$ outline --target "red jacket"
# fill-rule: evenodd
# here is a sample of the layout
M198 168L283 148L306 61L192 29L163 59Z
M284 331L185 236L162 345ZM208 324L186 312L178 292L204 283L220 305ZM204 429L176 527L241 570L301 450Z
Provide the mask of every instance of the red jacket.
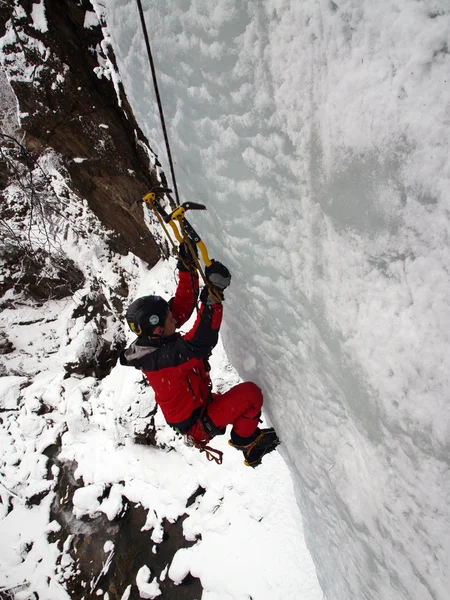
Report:
M210 389L209 367L208 358L217 343L223 310L221 303L209 305L201 303L195 323L191 330L183 336L178 333L158 340L138 339L121 355L121 363L141 369L146 376L155 393L155 398L162 411L167 422L181 431L187 431L199 413L198 409L207 402ZM177 322L177 326L181 327L189 318L195 306L198 294L198 277L195 273L192 280L189 273L179 272L179 281L175 296L170 302L172 313Z

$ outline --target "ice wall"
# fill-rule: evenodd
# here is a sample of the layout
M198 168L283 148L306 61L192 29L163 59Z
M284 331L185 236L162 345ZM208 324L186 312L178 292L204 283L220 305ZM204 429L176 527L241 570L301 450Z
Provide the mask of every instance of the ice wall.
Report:
M282 435L284 452L293 472L320 581L329 600L447 600L450 533L446 497L449 491L449 384L450 280L449 269L450 9L447 0L344 0L340 1L234 0L146 0L144 4L182 199L207 203L208 215L194 217L212 255L224 261L233 272L233 285L227 294L224 333L226 350L243 377L255 380L265 391L267 414ZM103 4L128 96L139 121L166 166L157 112L135 1L111 0Z

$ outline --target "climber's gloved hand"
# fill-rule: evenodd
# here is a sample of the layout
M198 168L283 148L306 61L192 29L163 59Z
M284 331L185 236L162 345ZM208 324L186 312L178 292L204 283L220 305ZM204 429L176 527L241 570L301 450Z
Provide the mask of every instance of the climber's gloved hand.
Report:
M208 305L222 302L224 299L224 289L230 285L231 279L231 275L228 269L223 264L218 261L212 260L212 264L208 267L205 268L205 273L207 281L207 285L205 285L200 295L200 299L203 303Z
M214 288L210 286L205 285L202 290L200 296L200 301L204 304L209 305L223 302L224 298L224 292L218 289L219 288Z
M225 289L230 285L231 281L231 275L228 269L221 263L213 259L210 266L205 267L205 272L206 278L208 282L212 287L221 291Z
M179 246L178 251L179 258L177 262L177 267L179 271L184 272L196 272L196 265L193 257L186 242L182 242ZM198 251L197 247L195 243L191 242L191 244L198 259Z

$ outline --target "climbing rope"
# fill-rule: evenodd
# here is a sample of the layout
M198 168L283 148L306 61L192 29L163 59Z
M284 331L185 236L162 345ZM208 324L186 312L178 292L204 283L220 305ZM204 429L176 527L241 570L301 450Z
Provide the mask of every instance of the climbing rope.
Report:
M154 85L155 94L158 106L160 117L172 178L177 208L171 215L162 214L161 208L157 202L157 195L153 190L141 199L150 204L171 244L175 254L180 258L175 245L165 224L168 223L179 243L184 241L187 245L195 265L205 283L209 288L210 295L219 303L222 299L221 294L211 286L204 273L192 245L193 241L198 246L206 267L211 265L206 246L189 223L185 218L185 211L189 208L198 210L206 208L202 205L191 202L180 203L172 157L157 80L155 68L141 0L136 0L139 13ZM171 190L160 188L163 192L168 194ZM181 235L176 225L177 221L181 230Z
M175 195L177 205L180 205L180 203L176 181L172 157L167 133L164 116L157 80L153 58L150 46L149 38L142 5L141 0L136 0L140 17L142 29L145 41L149 61L151 69L155 93L159 111L161 124L163 132L171 173Z

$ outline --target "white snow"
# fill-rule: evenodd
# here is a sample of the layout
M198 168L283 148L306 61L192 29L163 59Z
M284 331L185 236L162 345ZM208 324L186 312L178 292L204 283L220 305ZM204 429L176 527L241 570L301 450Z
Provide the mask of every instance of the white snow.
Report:
M45 12L46 12L44 0L41 0L41 2L32 4L32 11L31 16L33 23L33 27L43 33L48 32L48 26L46 17Z
M100 505L99 499L102 495L105 487L101 484L93 484L77 489L75 492L73 497L74 515L78 518L86 514L92 517L97 513Z
M161 593L158 582L154 580L150 582L151 573L149 568L147 566L143 566L138 572L136 579L136 581L140 594L140 598L152 599L157 597L161 595Z
M19 403L20 393L21 387L29 381L26 377L12 376L5 376L0 379L0 408L5 410L12 409L12 410L16 409Z
M343 0L339 2L267 0L172 1L143 2L182 199L206 203L208 212L191 217L214 257L229 265L234 277L225 301L224 347L240 375L259 384L265 393L265 415L281 434L280 452L268 456L260 469L249 470L221 437L213 444L224 451L224 464L218 468L174 436L157 412L157 438L174 452L134 445L132 435L143 428L154 401L150 389L140 386L140 374L117 366L105 380L64 378L63 361L75 358L94 334L70 316L77 300L41 309L58 317L29 327L26 340L15 327L7 327L18 352L1 358L14 377L34 377L32 384L18 392L17 381L4 384L3 393L14 404L20 396L19 411L8 412L0 429L2 465L0 538L4 541L0 586L35 591L47 599L66 597L53 572L58 550L46 542L51 489L39 506L25 508L23 501L53 484L45 479L45 459L41 453L63 430L61 459L76 460L84 488L77 495L76 516L102 512L112 519L120 512L122 496L149 509L146 526L154 542L161 543L163 518L173 521L187 511L183 527L187 540L202 536L193 547L177 552L166 575L178 583L188 572L202 580L204 600L236 598L309 600L322 598L304 534L327 600L448 600L450 537L448 503L450 288L449 259L450 203L450 8L447 0ZM107 40L116 51L121 77L136 117L168 174L164 145L136 6L132 0L93 2L97 14L108 21ZM144 264L130 256L116 260L131 276L130 300L151 291L169 296L174 290L173 261L158 264L149 275ZM111 285L119 277L108 262L100 238L87 248L70 237L63 242L73 259ZM225 388L240 380L220 345L213 358L213 379ZM138 577L141 593L156 594L158 583L145 568ZM18 307L1 312L6 326L16 322L35 308ZM20 54L12 58L24 68L15 76L29 82L35 74ZM118 90L117 74L106 59L101 59L98 75L112 77ZM186 501L200 484L207 492L186 510ZM58 411L37 415L42 399ZM107 499L97 494L106 485L113 485ZM1 47L14 33L9 25Z
M84 24L84 28L88 28L87 29L95 27L99 25L100 24L99 19L95 11L91 11L87 10L85 14Z

